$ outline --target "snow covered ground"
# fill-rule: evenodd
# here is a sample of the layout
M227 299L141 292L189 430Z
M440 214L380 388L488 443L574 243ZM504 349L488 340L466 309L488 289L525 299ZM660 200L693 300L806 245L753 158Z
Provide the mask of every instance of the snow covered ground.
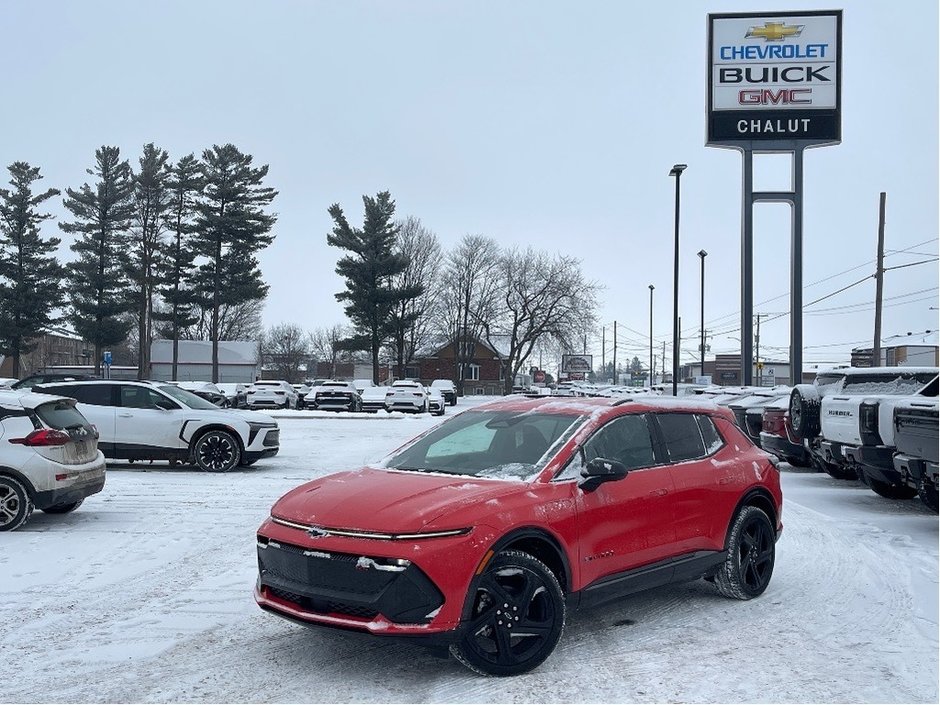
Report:
M938 520L917 501L886 501L860 485L797 469L784 472L784 530L772 583L763 597L747 603L723 599L704 581L661 589L572 616L555 654L535 672L511 679L482 678L417 646L338 632L300 627L259 610L251 597L256 569L254 532L277 496L311 478L374 460L441 419L426 417L361 418L289 412L280 418L282 453L249 469L218 476L164 465L114 464L105 489L72 515L52 516L37 512L22 531L0 535L0 702L582 702L938 702Z

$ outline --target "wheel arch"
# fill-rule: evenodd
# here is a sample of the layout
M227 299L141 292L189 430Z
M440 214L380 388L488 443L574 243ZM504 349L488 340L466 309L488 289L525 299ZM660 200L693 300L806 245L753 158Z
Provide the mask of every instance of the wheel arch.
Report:
M523 527L514 530L500 538L491 548L494 554L504 550L516 550L528 553L542 562L554 573L560 584L563 592L567 594L572 591L572 578L570 561L560 541L547 530L537 527Z
M240 455L244 455L245 451L245 444L239 432L230 426L218 422L214 422L199 427L194 433L189 443L189 457L194 457L196 443L208 432L219 430L229 433L235 438L239 448Z
M0 476L8 476L18 481L25 489L31 501L35 501L35 496L37 491L32 482L21 472L7 466L0 466Z
M769 518L774 529L776 532L778 525L778 513L772 496L769 491L763 488L753 488L744 495L735 507L727 526L724 544L726 551L729 545L730 535L736 518L744 507L751 506L757 507L766 513Z

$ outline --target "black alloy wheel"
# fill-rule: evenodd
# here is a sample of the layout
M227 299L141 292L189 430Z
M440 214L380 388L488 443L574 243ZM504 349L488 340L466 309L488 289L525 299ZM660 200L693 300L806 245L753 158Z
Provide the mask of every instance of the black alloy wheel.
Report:
M239 464L241 455L238 442L229 432L221 430L210 430L198 439L194 448L195 459L199 468L208 472L228 472Z
M764 592L771 578L775 559L775 530L767 514L762 510L753 506L746 506L737 514L731 530L728 545L728 556L716 575L715 584L723 595L737 599L748 600L758 596Z
M7 476L0 476L0 531L14 531L25 523L33 511L33 505L25 488L18 479Z
M517 675L534 669L552 653L562 634L565 622L565 605L563 593L556 577L546 565L527 553L509 550L495 554L483 573L471 587L469 617L463 622L461 639L450 647L451 653L468 668L484 675L505 676Z

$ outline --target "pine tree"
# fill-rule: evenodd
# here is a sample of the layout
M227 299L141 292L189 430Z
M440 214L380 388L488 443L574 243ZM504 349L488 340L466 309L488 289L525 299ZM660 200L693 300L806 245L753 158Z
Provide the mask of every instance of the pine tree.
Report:
M84 184L78 190L68 189L64 205L76 219L72 222L58 224L64 232L78 234L78 239L70 247L79 257L67 266L71 298L71 309L67 317L79 335L95 345L95 370L100 375L103 349L107 346L115 345L125 340L133 321L126 315L135 308L130 296L127 274L130 227L134 216L133 183L129 162L120 160L120 150L116 147L103 146L96 151L96 167L85 171L98 179L94 187Z
M278 192L261 184L268 171L267 165L252 169L252 156L240 152L233 144L217 145L203 152L202 173L205 187L198 205L197 231L194 240L195 253L208 261L200 266L196 291L202 296L202 303L212 310L211 328L212 352L212 382L218 382L218 342L220 338L219 311L223 305L235 306L264 298L268 289L261 276L256 253L273 241L270 231L276 221L276 215L264 212Z
M154 319L168 323L169 333L173 343L172 366L172 379L177 379L180 331L196 323L198 319L194 312L195 295L192 284L195 254L191 240L195 229L193 218L197 201L203 185L199 161L191 154L181 158L177 164L170 168L166 187L170 195L170 203L165 215L167 229L172 233L171 241L164 251L158 271L160 280L158 290L168 308L165 312L155 312Z
M157 282L157 265L162 257L162 245L161 234L164 227L164 217L169 206L171 195L166 185L169 173L167 152L156 148L152 142L143 147L143 155L139 158L140 172L133 174L134 190L135 225L132 234L128 273L136 303L136 314L138 325L138 367L141 377L149 376L150 350L153 334L153 303Z
M44 328L54 322L54 310L61 305L62 297L61 281L64 271L53 253L61 241L57 238L43 239L40 234L40 224L53 216L38 212L39 205L60 193L57 189L50 189L38 194L33 194L33 183L41 179L40 169L25 162L15 162L7 168L11 176L10 189L0 189L0 352L11 356L13 361L12 375L20 377L20 356L35 349L37 340Z
M349 350L371 350L374 383L379 381L379 351L392 332L392 309L404 298L414 298L422 292L421 285L395 289L391 279L405 270L409 259L396 251L397 225L392 222L396 205L388 192L381 192L374 197L363 196L365 211L363 229L351 228L339 204L333 204L328 210L335 223L332 233L327 236L328 244L350 252L337 262L336 273L345 278L347 289L335 295L337 300L346 302L345 311L357 332L342 343Z

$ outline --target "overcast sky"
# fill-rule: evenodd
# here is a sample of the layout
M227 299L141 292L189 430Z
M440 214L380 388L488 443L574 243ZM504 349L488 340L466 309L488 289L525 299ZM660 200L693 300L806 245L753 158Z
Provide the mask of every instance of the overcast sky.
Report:
M295 322L308 329L345 321L334 295L344 284L333 270L340 253L326 244L329 204L339 202L353 223L361 223L361 195L390 190L401 216L417 216L450 248L466 233L490 235L506 246L530 246L580 257L586 274L606 287L600 312L610 360L612 321L619 321L618 357L648 356L649 284L655 285L654 344L671 339L674 181L667 174L676 161L690 165L682 179L680 314L683 318L683 362L698 359L699 249L707 249L705 318L713 353L737 350L740 292L741 158L737 152L705 147L706 17L709 12L844 8L843 144L809 151L805 160L805 303L823 296L874 272L879 191L887 191L886 266L935 258L938 244L938 12L936 0L832 3L701 2L236 2L62 2L0 1L0 63L4 68L0 163L26 160L42 169L47 187L79 187L99 145L117 145L135 166L143 144L152 140L174 158L228 141L270 166L269 185L278 189L276 240L261 256L263 275L271 286L264 323ZM763 204L755 216L757 312L768 315L761 329L761 357L787 355L788 319L768 320L788 309L789 207ZM873 340L873 280L805 309L805 363L847 361L849 348ZM938 268L935 262L886 273L883 336L937 328ZM788 171L777 156L758 161L755 188L785 189ZM601 355L599 329L589 351Z

